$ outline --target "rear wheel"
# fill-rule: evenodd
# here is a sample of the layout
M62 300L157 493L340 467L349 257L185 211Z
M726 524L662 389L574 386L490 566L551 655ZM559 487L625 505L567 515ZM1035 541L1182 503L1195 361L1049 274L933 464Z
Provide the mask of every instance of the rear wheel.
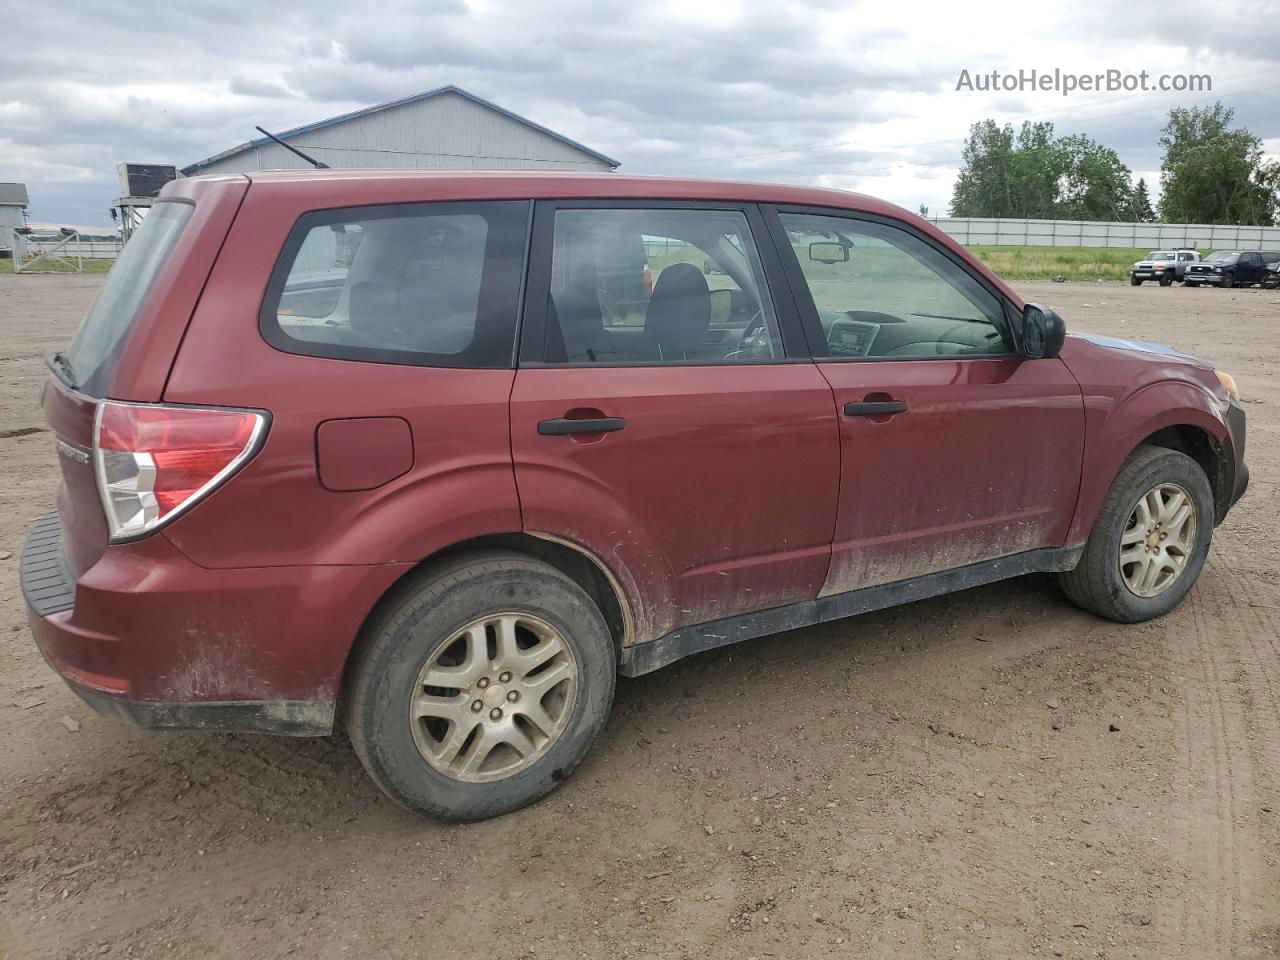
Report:
M1147 446L1139 447L1121 469L1103 503L1078 567L1059 576L1066 595L1078 606L1119 622L1136 622L1157 617L1173 609L1193 586L1203 567L1210 545L1214 516L1212 490L1202 468L1185 454L1164 448Z
M431 572L402 587L370 628L352 673L346 723L357 753L375 783L390 796L414 812L456 819L481 819L513 811L547 794L577 766L606 720L613 695L616 667L611 636L601 613L581 587L555 569L519 554L495 551L476 554Z

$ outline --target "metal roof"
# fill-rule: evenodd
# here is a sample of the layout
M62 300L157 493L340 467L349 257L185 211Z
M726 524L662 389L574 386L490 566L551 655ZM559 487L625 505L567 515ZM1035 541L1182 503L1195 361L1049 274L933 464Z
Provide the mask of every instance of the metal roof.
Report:
M277 134L280 138L284 140L385 110L414 103L449 93L455 94L496 112L525 126L547 135L615 168L620 165L619 161L590 148L574 140L461 88L454 85L445 85L425 92L372 106L324 120L308 124ZM263 137L241 144L185 167L180 171L185 175L196 175L202 167L272 142L269 138Z
M13 183L0 183L0 205L8 205L27 206L29 202L26 185L22 183Z

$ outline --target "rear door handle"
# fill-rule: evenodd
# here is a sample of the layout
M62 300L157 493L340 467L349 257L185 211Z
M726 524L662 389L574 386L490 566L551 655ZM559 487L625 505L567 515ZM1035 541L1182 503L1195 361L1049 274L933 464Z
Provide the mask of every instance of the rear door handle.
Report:
M905 412L908 408L908 404L904 401L880 401L876 402L855 402L845 403L844 412L846 416L870 416L887 415Z
M624 418L605 417L592 419L551 419L539 421L537 429L540 435L566 435L590 433L604 433L624 430L625 422Z

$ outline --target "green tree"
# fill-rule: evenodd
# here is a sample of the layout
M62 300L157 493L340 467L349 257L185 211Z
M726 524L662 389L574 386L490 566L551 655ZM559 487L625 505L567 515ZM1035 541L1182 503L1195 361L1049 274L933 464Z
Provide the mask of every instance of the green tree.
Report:
M1052 123L1024 123L1016 135L1011 124L1000 126L991 119L972 125L962 153L962 167L954 189L951 210L953 216L1115 220L1128 218L1134 201L1130 173L1114 151L1080 134L1055 139Z
M1057 218L1059 182L1066 170L1067 159L1058 142L1054 140L1052 123L1043 122L1035 123L1024 122L1018 134L1012 159L1011 170L1017 211L1013 216L1046 219Z
M987 119L972 125L962 151L962 165L953 191L951 214L958 217L1016 217L1011 174L1014 148L1014 133L1011 125L998 126L994 120Z
M1057 217L1067 219L1111 221L1125 220L1133 216L1134 194L1130 170L1123 164L1115 151L1083 135L1074 135L1060 139L1056 145L1062 156L1063 171L1058 183L1058 193L1054 209Z
M1140 178L1134 191L1130 216L1133 221L1145 223L1155 221L1156 217L1151 203L1147 186L1144 179Z
M1280 200L1280 173L1275 162L1265 161L1260 140L1245 128L1231 129L1234 111L1219 102L1209 107L1173 108L1159 142L1165 151L1161 174L1162 195L1159 213L1164 222L1254 225L1274 225Z

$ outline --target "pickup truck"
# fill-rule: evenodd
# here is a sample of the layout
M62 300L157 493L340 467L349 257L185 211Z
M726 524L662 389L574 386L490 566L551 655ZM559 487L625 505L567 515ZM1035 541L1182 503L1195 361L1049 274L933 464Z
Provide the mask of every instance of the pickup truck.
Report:
M1246 287L1264 282L1266 274L1266 265L1280 259L1280 253L1273 251L1220 251L1214 253L1202 264L1198 264L1187 272L1186 281L1188 286L1199 286L1203 283L1221 286L1225 288Z
M1194 250L1180 248L1171 250L1152 250L1145 258L1134 263L1131 273L1130 281L1132 286L1139 286L1146 280L1157 280L1161 286L1170 286L1174 281L1182 282L1189 266L1199 261L1199 254Z

